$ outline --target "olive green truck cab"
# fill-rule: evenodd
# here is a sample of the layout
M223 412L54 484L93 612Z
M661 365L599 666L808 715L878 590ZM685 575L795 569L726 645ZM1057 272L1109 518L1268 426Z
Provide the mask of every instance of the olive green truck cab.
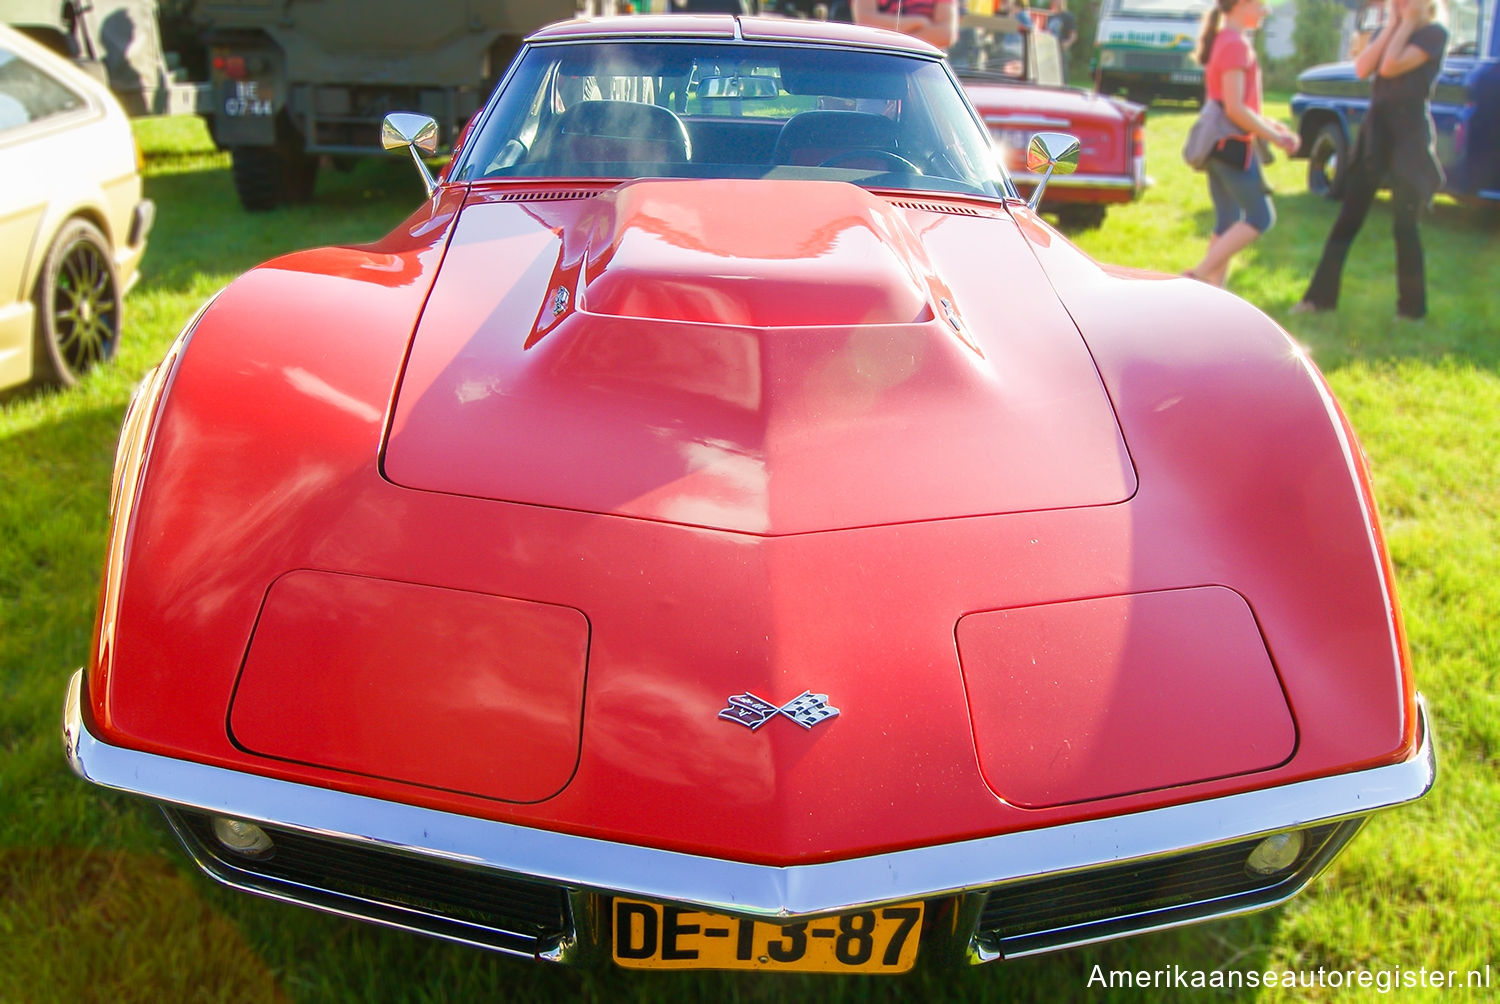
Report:
M380 121L389 111L410 110L428 114L440 124L440 146L448 148L504 72L524 36L542 25L575 15L575 0L196 0L191 15L209 51L209 82L200 93L198 111L207 118L216 143L231 153L235 190L246 209L260 210L309 198L321 155L362 155L378 151Z

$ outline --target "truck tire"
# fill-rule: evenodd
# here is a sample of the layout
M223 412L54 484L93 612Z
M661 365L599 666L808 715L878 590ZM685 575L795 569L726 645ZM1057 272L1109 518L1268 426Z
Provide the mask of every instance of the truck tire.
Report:
M296 204L312 201L320 161L319 157L307 153L299 139L294 149L282 148L283 166L284 194L287 201Z
M1318 196L1332 200L1342 199L1348 158L1348 142L1342 127L1338 121L1325 123L1316 134L1309 149L1307 173L1307 183L1309 191Z
M279 130L278 140L274 146L236 146L231 148L232 172L235 189L244 208L251 212L266 211L284 203L301 203L309 201L313 194L319 158L306 152L302 140L287 127Z
M231 147L232 173L235 189L243 207L251 212L266 211L275 208L281 201L281 166L274 147L252 146Z

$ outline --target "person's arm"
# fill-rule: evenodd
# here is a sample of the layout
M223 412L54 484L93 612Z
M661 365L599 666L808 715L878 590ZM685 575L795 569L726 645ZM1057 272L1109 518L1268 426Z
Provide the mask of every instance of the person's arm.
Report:
M877 0L852 0L851 10L855 23L898 31L921 39L939 48L947 50L956 40L958 31L958 13L957 0L936 0L932 19L911 15L882 13L878 7Z
M1411 42L1411 35L1421 28L1410 9L1410 2L1426 2L1426 0L1394 0L1395 8L1401 12L1400 25L1391 38L1380 60L1378 71L1379 75L1386 78L1399 76L1418 68L1434 56L1426 49Z
M1403 19L1399 13L1400 9L1393 1L1390 8L1385 22L1375 37L1360 50L1354 61L1356 76L1360 79L1365 79L1371 76L1378 70L1383 56L1386 51L1392 36Z
M1247 106L1244 99L1246 79L1246 70L1239 68L1224 71L1222 82L1225 113L1232 123L1246 133L1278 145L1289 153L1294 152L1300 144L1295 134L1284 124L1265 118Z
M883 13L879 8L876 0L852 0L851 9L853 19L856 24L865 25L899 31L903 30L902 25L903 20L899 15ZM914 19L904 19L909 22Z
M927 26L924 33L917 35L939 48L946 50L956 42L959 29L959 0L936 0L931 21L926 22Z

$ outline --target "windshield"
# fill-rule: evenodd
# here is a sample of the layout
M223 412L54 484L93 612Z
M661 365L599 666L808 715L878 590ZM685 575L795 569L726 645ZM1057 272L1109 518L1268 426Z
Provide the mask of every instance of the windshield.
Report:
M1456 55L1478 55L1481 47L1480 39L1482 34L1481 29L1488 29L1485 16L1476 0L1452 0L1448 8L1448 24L1450 31L1449 53Z
M1107 0L1105 11L1107 16L1185 19L1200 20L1211 5L1210 0Z
M1004 172L953 79L937 59L818 46L646 40L592 41L534 45L527 50L452 174L453 180L517 177L598 178L674 177L695 178L822 178L878 187L1001 196Z
M958 38L949 51L948 58L955 71L962 77L990 77L1001 79L1026 80L1028 75L1026 63L1027 53L1025 40L1018 27L1013 30L1003 31L965 25L960 30Z

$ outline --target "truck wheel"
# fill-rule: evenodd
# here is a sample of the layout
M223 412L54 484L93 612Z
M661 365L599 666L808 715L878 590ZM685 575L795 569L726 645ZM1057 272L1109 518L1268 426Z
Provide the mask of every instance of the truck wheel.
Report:
M313 198L319 163L319 157L306 153L299 140L294 148L283 147L281 151L283 163L284 193L287 201L291 203L307 203Z
M281 169L279 159L274 148L259 146L238 146L231 148L232 174L236 192L244 208L250 211L265 211L276 207L281 201Z
M114 356L121 328L121 286L108 240L98 228L83 219L71 219L59 231L44 260L34 296L36 311L33 363L34 383L56 386L72 386L90 369Z
M274 146L237 146L231 148L232 172L235 189L244 208L250 211L267 211L283 203L302 203L310 200L313 193L319 160L306 152L300 139L282 135Z
M1323 125L1313 140L1308 156L1307 183L1309 191L1323 198L1334 200L1340 199L1343 193L1348 154L1348 143L1342 128L1337 122L1330 122Z

